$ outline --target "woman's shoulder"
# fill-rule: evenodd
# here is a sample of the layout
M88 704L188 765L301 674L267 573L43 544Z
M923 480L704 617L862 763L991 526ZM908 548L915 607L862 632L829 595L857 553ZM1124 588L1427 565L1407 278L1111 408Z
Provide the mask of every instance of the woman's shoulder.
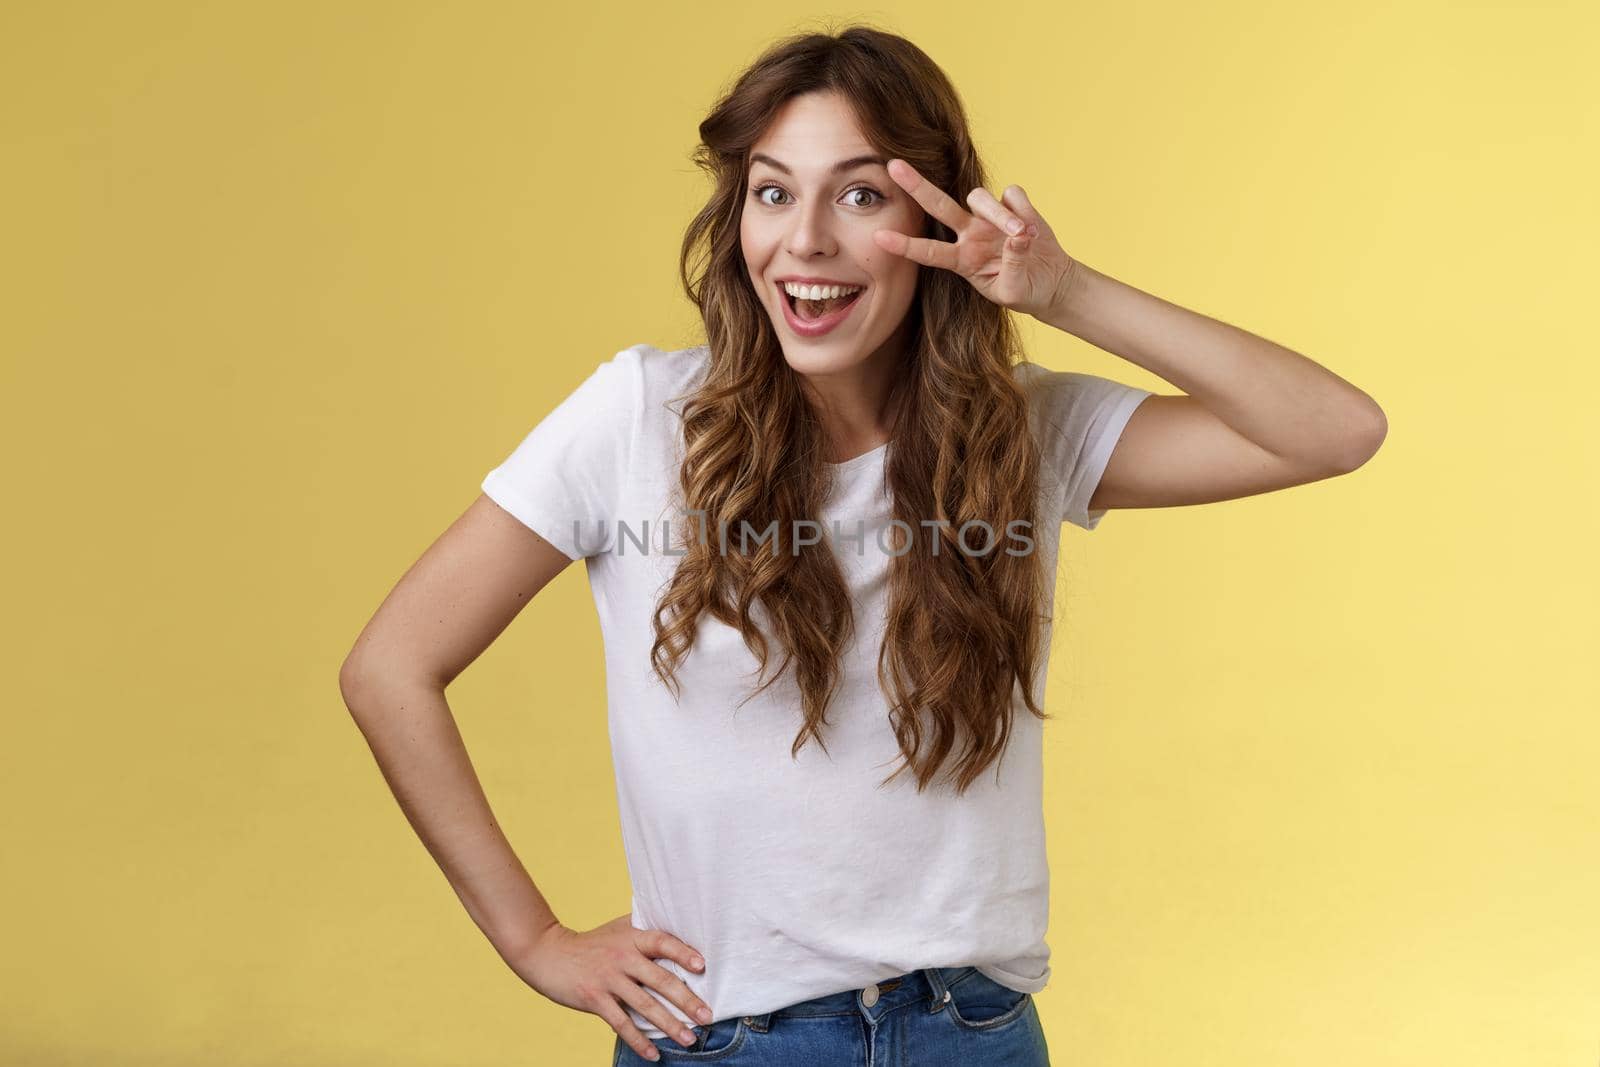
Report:
M646 342L633 345L617 354L617 359L625 362L636 376L641 400L646 411L652 412L676 408L675 400L692 391L699 382L708 362L709 346L704 344L680 348L670 348Z
M1028 401L1030 421L1038 428L1053 424L1059 416L1063 405L1070 402L1069 397L1074 385L1068 372L1057 371L1027 360L1022 360L1012 365L1013 379L1022 390Z
M642 341L617 352L608 362L614 370L616 388L626 391L633 421L644 434L670 439L675 435L683 398L693 393L708 363L709 350L707 345L672 348Z
M1031 417L1042 426L1056 428L1084 419L1109 403L1120 403L1150 395L1148 390L1112 379L1082 371L1056 370L1025 360L1012 365L1014 380L1022 387L1029 401Z
M1075 372L1055 370L1029 360L1023 359L1012 365L1013 380L1021 386L1030 399L1038 398L1045 399L1068 392L1074 387Z

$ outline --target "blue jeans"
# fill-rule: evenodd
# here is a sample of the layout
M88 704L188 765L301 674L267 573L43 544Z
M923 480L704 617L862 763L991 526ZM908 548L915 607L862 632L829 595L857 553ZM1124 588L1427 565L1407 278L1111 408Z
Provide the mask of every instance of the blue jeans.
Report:
M832 1067L1010 1067L1049 1067L1045 1036L1032 997L999 984L970 966L916 970L868 987L830 994L758 1015L730 1018L692 1028L697 1042L688 1048L669 1037L652 1042L662 1055L659 1061L646 1060L617 1037L612 1067L637 1067L654 1062L664 1066L676 1063L715 1062L725 1067L767 1067L781 1065Z

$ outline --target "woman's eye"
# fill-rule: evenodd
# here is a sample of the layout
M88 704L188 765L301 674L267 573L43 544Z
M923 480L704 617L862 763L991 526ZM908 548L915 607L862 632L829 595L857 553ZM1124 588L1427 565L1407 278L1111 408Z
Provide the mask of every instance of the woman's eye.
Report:
M864 194L877 199L864 202L856 201L852 202L852 206L859 207L870 207L888 198L869 187L858 187L845 191L844 198L854 197ZM768 199L765 194L769 192L776 192L788 196L778 185L768 184L753 188L751 195L766 206L777 206L782 202Z

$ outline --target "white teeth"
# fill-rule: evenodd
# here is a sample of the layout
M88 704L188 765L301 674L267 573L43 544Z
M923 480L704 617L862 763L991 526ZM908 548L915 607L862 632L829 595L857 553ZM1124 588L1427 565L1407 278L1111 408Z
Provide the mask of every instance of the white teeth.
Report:
M857 286L840 286L806 285L784 281L783 286L786 292L798 299L815 300L831 299L859 291L865 287Z

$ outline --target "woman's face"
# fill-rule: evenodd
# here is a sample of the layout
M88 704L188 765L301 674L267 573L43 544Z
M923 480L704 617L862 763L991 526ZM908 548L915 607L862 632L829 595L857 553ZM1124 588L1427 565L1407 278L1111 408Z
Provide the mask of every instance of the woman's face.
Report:
M899 355L885 348L905 342L901 326L913 301L920 264L880 249L871 236L876 229L891 229L912 236L922 236L924 209L890 179L883 160L865 139L845 98L834 92L814 92L790 99L752 149L741 223L741 246L751 282L769 315L788 363L801 373L826 375L854 369L882 350L892 359ZM840 323L819 336L808 336L797 327L782 281L796 276L864 287Z

